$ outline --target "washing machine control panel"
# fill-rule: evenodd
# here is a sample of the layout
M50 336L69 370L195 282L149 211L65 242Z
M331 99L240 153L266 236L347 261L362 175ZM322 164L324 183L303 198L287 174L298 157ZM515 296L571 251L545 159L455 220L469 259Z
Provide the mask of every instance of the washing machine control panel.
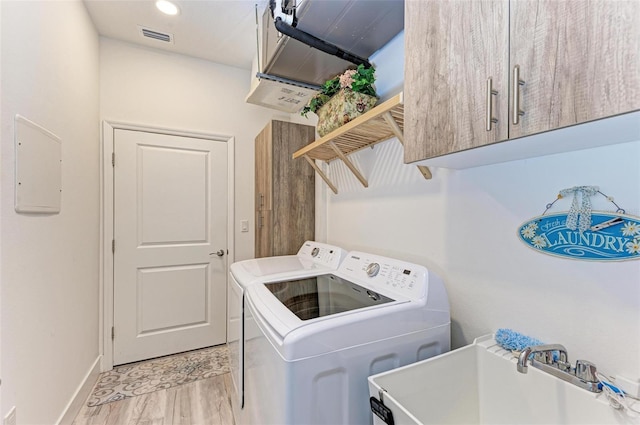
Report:
M312 261L314 264L337 269L346 253L342 248L317 242L307 241L301 247L297 254L300 258Z
M427 282L427 271L425 267L418 265L375 255L356 252L351 252L344 261L339 269L351 277L362 282L373 289L383 289L401 294L406 297L413 298L419 298L424 296Z

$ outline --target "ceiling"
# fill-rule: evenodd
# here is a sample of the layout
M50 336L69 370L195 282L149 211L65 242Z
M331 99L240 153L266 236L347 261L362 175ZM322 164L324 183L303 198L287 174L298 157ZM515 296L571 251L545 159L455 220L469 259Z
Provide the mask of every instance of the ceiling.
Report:
M256 6L261 15L267 4L267 0L172 0L180 9L178 16L167 16L156 9L154 0L83 0L99 35L132 43L196 57L231 66L249 69L257 51L256 16ZM173 42L159 41L142 36L140 27L163 33L170 33L173 37Z

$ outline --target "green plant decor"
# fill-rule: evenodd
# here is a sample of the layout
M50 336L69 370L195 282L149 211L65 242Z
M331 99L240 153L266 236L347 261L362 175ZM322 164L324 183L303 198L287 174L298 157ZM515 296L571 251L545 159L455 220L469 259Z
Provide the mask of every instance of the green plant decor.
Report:
M302 110L301 115L306 117L309 112L315 113L336 94L342 89L347 89L354 92L366 94L372 96L377 96L374 85L375 81L375 68L366 68L361 64L355 69L350 69L332 79L326 81L323 85L320 92L314 96Z

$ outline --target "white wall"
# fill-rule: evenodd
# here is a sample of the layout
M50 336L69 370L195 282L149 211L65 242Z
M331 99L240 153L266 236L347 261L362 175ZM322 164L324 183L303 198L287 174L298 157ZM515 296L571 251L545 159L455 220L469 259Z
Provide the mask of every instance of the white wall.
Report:
M291 117L286 114L245 103L244 99L249 92L250 80L250 71L218 64L190 57L142 47L106 38L100 38L100 111L101 119L190 131L231 136L235 136L235 200L236 204L235 223L235 261L254 257L254 142L257 135L271 118L289 121ZM248 233L240 233L240 222L243 218L249 220L250 228Z
M0 221L0 380L2 377L2 317L2 289L3 285L2 280L2 236L3 232L2 231L1 218ZM2 88L2 57L1 53L2 39L3 39L1 30L2 24L2 7L0 4L0 95ZM4 417L3 413L5 412L3 408L2 399L3 388L0 384L0 414L2 418ZM4 172L0 155L0 176L4 177L3 171ZM0 131L0 153L2 152L2 141L3 139L1 129ZM3 192L2 184L0 184L0 203L3 198ZM2 119L2 103L0 100L0 123Z
M402 148L396 138L353 156L369 179L370 187L365 190L340 162L332 162L329 170L339 189L338 196L327 190L326 204L318 207L327 209L327 241L350 250L356 249L404 259L425 265L444 277L451 304L453 346L458 347L502 327L508 327L550 343L562 343L567 347L572 360L579 358L591 360L606 372L622 374L633 379L640 379L640 260L603 264L556 258L535 252L517 240L517 228L522 222L543 212L546 204L554 200L559 190L577 185L597 185L630 213L640 215L640 141L600 148L457 171L433 168L433 180L424 180L414 166L403 164ZM378 66L378 88L383 94L402 85L402 39L401 35L371 60ZM610 210L612 206L603 199L594 198L594 207ZM571 201L558 202L556 211L567 211Z
M0 190L1 232L1 315L2 405L0 413L3 417L13 405L17 406L17 424L53 424L57 421L98 356L98 239L99 221L98 198L99 123L98 104L98 37L80 0L60 2L1 1L1 81L2 103L0 152L2 176ZM50 215L17 214L14 209L14 116L18 113L46 128L62 138L62 209L60 214Z

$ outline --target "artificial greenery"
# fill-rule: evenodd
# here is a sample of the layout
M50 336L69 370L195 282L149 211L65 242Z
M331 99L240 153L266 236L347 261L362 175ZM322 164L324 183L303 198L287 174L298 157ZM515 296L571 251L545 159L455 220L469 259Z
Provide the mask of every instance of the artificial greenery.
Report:
M361 93L373 96L376 96L376 92L373 85L375 81L375 71L373 67L365 69L363 65L359 65L356 72L353 76L353 81L351 87L352 91Z
M375 77L375 68L366 68L361 64L355 69L350 69L332 79L326 81L321 88L320 92L314 96L302 110L301 115L306 117L308 112L316 113L323 105L341 89L345 89L373 96L377 95L374 87Z

